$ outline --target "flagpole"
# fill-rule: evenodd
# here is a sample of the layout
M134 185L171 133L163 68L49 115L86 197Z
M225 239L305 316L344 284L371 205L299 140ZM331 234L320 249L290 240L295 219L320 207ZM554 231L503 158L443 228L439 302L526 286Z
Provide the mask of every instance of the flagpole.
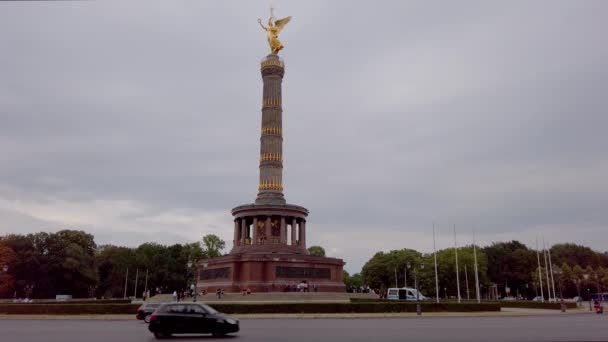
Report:
M128 268L127 266L125 280L124 297L122 297L126 299L127 294L127 290L128 274Z
M465 263L465 280L466 286L467 300L470 300L469 286L468 279L467 266Z
M542 273L541 269L540 256L538 244L538 238L536 238L536 245L537 257L539 276L539 281L541 296L541 302L544 302L544 297L542 279Z
M137 299L137 291L138 275L138 268L136 268L136 276L135 280L134 295L134 299Z
M475 276L476 290L476 294L477 302L480 303L480 289L479 285L478 268L476 250L475 230L473 230L473 240L474 258L474 262L475 262L474 266Z
M549 301L550 302L552 301L551 290L551 284L549 278L549 266L548 266L546 250L544 238L543 236L543 252L545 267L545 273L546 277L547 289Z
M454 231L454 239L455 253L456 271L457 291L458 301L460 304L461 300L460 288L459 279L459 274L458 257L457 248L458 250L456 236L455 223L453 227Z
M436 289L436 302L439 303L439 291L438 278L437 259L436 251L435 232L435 226L433 221L433 238L434 258L435 277Z
M557 295L555 292L555 281L553 278L553 264L551 261L551 248L550 246L548 250L547 248L547 252L549 255L549 272L551 272L551 290L553 290L553 300L556 304L557 302ZM543 246L545 243L545 238L543 238Z
M148 269L146 269L145 285L145 289L144 291L147 297L147 291L148 275Z
M551 279L552 287L554 302L557 302L555 287L554 281L554 277L552 267L552 263L551 259L550 248L546 251L548 251L549 264L551 273Z

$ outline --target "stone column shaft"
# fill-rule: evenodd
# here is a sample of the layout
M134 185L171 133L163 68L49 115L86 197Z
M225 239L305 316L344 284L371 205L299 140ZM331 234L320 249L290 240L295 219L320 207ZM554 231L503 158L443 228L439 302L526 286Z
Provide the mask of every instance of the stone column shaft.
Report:
M304 220L303 219L300 223L301 234L300 241L301 239L300 245L304 248L306 248L306 221Z
M297 219L295 218L292 219L291 228L291 245L296 245L297 241L296 242L297 238L296 233Z
M241 218L241 240L243 245L245 245L245 243L247 236L247 232L248 226L247 228L246 218Z
M268 243L270 243L272 237L271 226L271 218L269 215L266 219L265 226L265 231L267 242Z
M239 241L239 230L238 219L237 219L235 220L234 221L234 234L233 245L236 246L240 244Z
M253 221L252 232L252 244L259 244L259 238L258 231L257 227L258 221L257 217L254 217Z
M284 244L288 243L286 241L286 224L285 217L281 217L280 224L280 243Z
M259 183L259 192L255 202L258 204L286 204L283 193L282 171L283 167L282 146L282 99L281 86L284 73L284 65L277 55L271 54L264 59L261 64L261 72L263 80L262 113L260 147L260 161L259 168L260 172Z

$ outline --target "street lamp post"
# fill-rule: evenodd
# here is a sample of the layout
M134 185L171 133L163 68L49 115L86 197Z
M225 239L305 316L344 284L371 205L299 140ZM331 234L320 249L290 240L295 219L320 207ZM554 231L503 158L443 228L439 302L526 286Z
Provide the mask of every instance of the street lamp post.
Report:
M414 273L415 277L415 282L417 301L417 315L421 315L422 314L422 310L420 301L419 288L417 281L417 274L416 269ZM420 270L424 269L424 264L421 264L420 266Z
M562 276L562 271L561 269L556 267L556 268L554 271L554 272L558 277L559 286L560 296L560 304L561 312L566 312L566 306L564 303L564 301L562 291L562 279L561 274Z
M587 288L588 297L589 305L589 311L592 311L591 302L590 288ZM590 276L589 274L583 274L583 276L586 282L587 282Z
M410 262L407 262L406 265L406 271L411 268L411 266ZM406 281L404 287L406 288L407 286ZM404 274L407 275L407 272Z
M186 289L191 290L191 288L189 285L190 281L190 277L192 273L191 270L192 264L193 264L191 260L188 260L187 265L186 263L187 268L186 285ZM192 295L194 296L193 293ZM194 300L195 302L195 299Z

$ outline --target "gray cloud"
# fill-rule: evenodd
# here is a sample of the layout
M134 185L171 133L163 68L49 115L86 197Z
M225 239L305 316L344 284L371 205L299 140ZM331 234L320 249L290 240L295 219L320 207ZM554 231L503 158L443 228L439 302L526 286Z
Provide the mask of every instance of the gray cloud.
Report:
M536 235L551 237L551 242L574 241L605 251L608 216L602 205L608 201L607 115L608 47L604 42L606 3L599 1L476 2L436 2L280 1L276 13L295 17L282 34L287 70L284 83L285 179L287 200L311 209L309 239L326 247L334 255L345 258L349 271L356 271L375 250L406 247L431 250L431 224L436 221L440 246L450 246L451 225L456 223L464 244L474 226L482 243L503 239L519 239L531 245ZM261 84L257 62L267 53L264 36L255 21L266 14L267 2L101 2L3 3L0 12L0 75L0 233L53 230L68 226L87 228L101 242L133 245L149 240L170 243L195 240L210 231L231 240L230 207L252 201L256 194Z

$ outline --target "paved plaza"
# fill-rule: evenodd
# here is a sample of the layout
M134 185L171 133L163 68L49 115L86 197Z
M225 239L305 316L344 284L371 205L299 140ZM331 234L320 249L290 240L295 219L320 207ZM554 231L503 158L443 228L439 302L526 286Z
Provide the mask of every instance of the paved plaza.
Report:
M593 314L566 314L564 315L497 317L427 317L406 319L400 318L368 319L242 319L241 324L241 332L233 337L215 338L208 336L178 336L171 340L202 341L220 340L229 341L288 341L292 342L329 341L452 341L607 341L608 316L597 316ZM145 323L133 320L14 320L0 320L1 341L31 342L36 341L85 341L89 342L150 341L154 340Z

